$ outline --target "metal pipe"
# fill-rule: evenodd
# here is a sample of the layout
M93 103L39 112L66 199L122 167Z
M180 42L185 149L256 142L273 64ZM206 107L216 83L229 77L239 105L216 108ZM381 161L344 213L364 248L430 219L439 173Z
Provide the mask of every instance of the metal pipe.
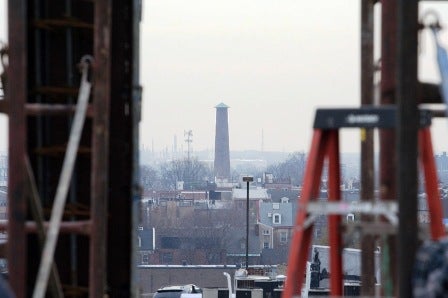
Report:
M380 105L395 104L396 68L395 70L396 60L396 53L397 9L396 0L381 0L382 7L381 18L382 22L381 29L381 62ZM394 200L396 197L396 190L395 171L396 167L395 132L391 129L384 129L380 131L380 198L383 200ZM396 283L396 265L389 261L387 263L388 253L392 256L396 256L396 236L385 237L387 238L383 244L387 249L383 250L382 258L389 267L383 268L383 272L382 276L383 280L382 284L385 291L383 295L390 296L394 296L394 291L393 287Z
M418 227L417 216L418 170L417 166L418 150L418 138L419 116L417 95L418 43L418 0L398 0L397 64L397 126L396 135L397 141L396 146L398 164L396 174L398 188L397 192L399 204L399 218L398 249L399 253L397 258L399 295L401 297L409 297L413 296L412 285L412 270L418 243L417 234Z
M67 27L65 30L66 48L66 82L68 87L73 87L73 66L74 62L73 51L73 32L71 27ZM77 239L76 235L70 235L70 262L71 282L73 286L78 286L77 270L78 272L78 263L77 252L78 248ZM77 172L75 167L71 181L70 186L69 201L72 203L76 203L77 193ZM65 0L65 16L70 17L72 16L72 0ZM68 95L67 99L67 103L73 104L73 95ZM73 118L69 116L68 121L68 127L71 127ZM70 218L71 221L76 221L76 216L72 215Z
M54 201L50 224L44 248L42 254L41 265L40 265L35 288L33 294L33 298L39 298L44 297L49 275L49 269L53 259L61 221L68 191L76 158L85 118L85 114L90 93L91 84L87 79L87 74L89 65L88 60L90 58L82 57L83 70L82 79L79 95L78 105L70 135L69 141L65 155L61 173Z

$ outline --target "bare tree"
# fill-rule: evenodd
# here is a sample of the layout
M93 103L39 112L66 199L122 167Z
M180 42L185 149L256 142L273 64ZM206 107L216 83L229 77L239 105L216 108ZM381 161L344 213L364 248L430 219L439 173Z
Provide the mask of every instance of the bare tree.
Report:
M140 182L142 186L145 190L151 189L155 189L160 188L161 184L159 175L156 169L148 165L144 165L140 166Z
M289 158L285 161L277 164L271 165L267 168L267 172L272 173L275 178L282 179L291 179L291 183L294 185L301 185L303 178L306 160L305 153L301 152L297 152L292 154L291 154Z
M174 160L164 164L161 167L161 182L163 187L167 189L176 189L176 181L184 181L184 189L198 189L203 187L205 183L207 177L212 177L211 169L208 168L205 163L201 162L195 158L190 159L184 159Z

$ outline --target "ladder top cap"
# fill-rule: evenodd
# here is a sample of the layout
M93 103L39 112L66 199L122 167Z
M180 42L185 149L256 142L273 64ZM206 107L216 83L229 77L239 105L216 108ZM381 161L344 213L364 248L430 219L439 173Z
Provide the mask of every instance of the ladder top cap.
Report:
M394 128L397 122L396 118L397 112L395 106L365 106L367 107L353 108L327 108L317 109L313 127L316 129L328 129L351 128ZM421 128L426 127L431 125L431 112L428 110L419 110L420 117L419 126Z

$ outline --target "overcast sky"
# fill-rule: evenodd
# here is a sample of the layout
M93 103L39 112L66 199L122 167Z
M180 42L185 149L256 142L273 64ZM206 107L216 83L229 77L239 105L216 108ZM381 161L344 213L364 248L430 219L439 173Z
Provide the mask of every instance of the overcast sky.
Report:
M230 150L262 149L262 130L264 135L264 150L293 151L308 150L312 129L312 123L316 107L358 106L360 101L359 74L359 45L360 1L346 0L221 0L144 0L141 28L141 80L144 90L140 143L151 149L153 143L155 150L171 149L176 135L179 149L184 144L184 130L193 130L193 150L212 149L214 145L215 113L214 106L222 101L229 106ZM434 81L438 79L430 35L423 34L421 52L420 77ZM445 121L437 121L435 149L441 151L448 147L448 126ZM343 135L343 151L358 151L358 132ZM0 40L6 40L6 0L0 0ZM443 23L448 24L448 5L425 3L423 11L431 6L436 7L441 14ZM6 150L6 123L4 116L0 116L0 151ZM447 34L443 35L443 43L448 44Z

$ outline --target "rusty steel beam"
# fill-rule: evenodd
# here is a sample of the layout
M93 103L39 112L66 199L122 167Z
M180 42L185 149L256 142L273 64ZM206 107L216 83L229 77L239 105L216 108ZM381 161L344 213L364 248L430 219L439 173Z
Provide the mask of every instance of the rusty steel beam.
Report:
M92 235L90 245L89 292L89 297L103 297L106 293L107 265L106 261L107 255L107 229L109 173L109 121L111 90L111 63L112 7L112 0L99 0L95 2L94 13L94 62L93 79L95 86L93 92L93 102L94 114L92 132L92 152L91 203Z
M418 139L419 117L417 93L418 89L417 71L418 67L418 0L398 0L397 64L397 132L396 130L398 161L396 175L399 206L398 261L398 284L400 297L409 297L413 296L412 277L413 266L418 244L418 237L416 232L418 228L417 216L418 172L417 162L418 154Z
M92 224L91 220L82 220L74 222L68 222L66 221L61 223L60 230L60 234L70 234L70 233L87 236L91 236ZM25 221L24 231L29 234L37 233L38 229L35 221ZM8 231L8 222L4 221L0 221L0 231ZM48 228L50 222L46 221L43 224L45 228Z
M49 115L61 115L65 116L74 114L76 109L76 105L54 104L45 104L33 103L29 103L25 105L26 114L30 116ZM89 104L87 108L86 115L88 117L93 117L93 107Z
M73 18L66 18L62 19L46 19L36 20L32 23L35 27L45 29L53 29L56 27L69 27L76 28L89 29L93 29L93 25L85 22L83 22Z
M9 150L8 211L8 233L9 237L7 251L9 280L16 297L23 298L27 296L27 265L27 244L25 228L25 224L27 209L25 192L26 186L26 179L24 163L24 159L26 152L26 121L24 107L27 97L27 24L26 17L27 1L23 0L8 0L9 66L7 70L8 82L6 89L6 94L9 101Z
M361 5L361 105L373 105L374 103L374 43L374 0L362 0ZM374 199L374 133L373 129L363 129L361 131L361 200L370 201ZM375 264L374 259L375 239L373 235L362 233L361 244L362 257L361 260L361 284L362 282L361 293L362 296L375 296ZM373 216L363 214L361 217L362 222L372 222Z

